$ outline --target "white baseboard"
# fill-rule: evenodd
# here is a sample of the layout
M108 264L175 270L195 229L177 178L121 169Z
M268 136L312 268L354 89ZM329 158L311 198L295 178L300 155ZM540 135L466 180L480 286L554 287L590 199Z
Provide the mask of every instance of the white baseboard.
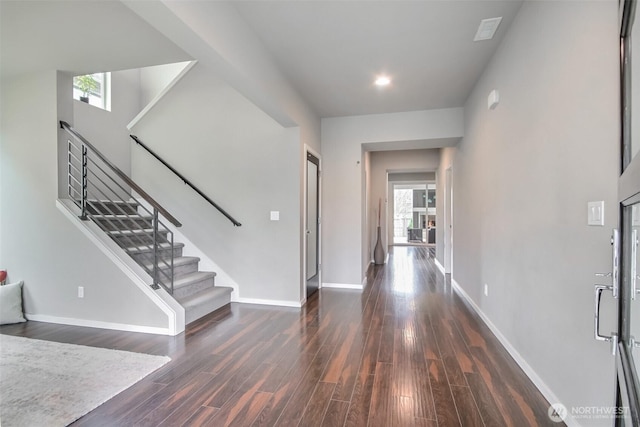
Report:
M164 328L145 326L125 324L92 320L59 317L46 315L32 314L25 313L25 317L29 320L58 324L76 326L96 328L132 332L136 332L160 335L171 335L169 328Z
M363 284L353 284L331 283L327 283L325 282L321 284L323 288L347 289L363 290ZM365 280L366 282L366 277Z
M434 259L434 262L436 266L440 271L442 274L446 274L444 268L437 259Z
M505 349L511 356L548 401L552 404L562 402L558 398L520 354L510 342L492 322L474 301L470 297L458 283L452 277L451 284L456 293L468 303L497 338ZM572 427L579 427L580 425L575 419L569 411L565 420L566 425Z
M278 300L263 299L247 298L237 298L235 302L249 304L267 305L274 306L279 306L300 308L302 306L301 302Z

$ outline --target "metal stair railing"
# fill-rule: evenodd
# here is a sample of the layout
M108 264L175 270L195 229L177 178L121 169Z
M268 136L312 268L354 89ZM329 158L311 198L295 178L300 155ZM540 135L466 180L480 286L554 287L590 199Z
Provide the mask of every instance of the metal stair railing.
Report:
M172 215L109 160L67 122L60 121L60 125L69 136L67 140L67 157L68 193L71 199L81 210L80 219L93 221L133 258L153 279L152 288L157 289L161 286L169 293L173 295L174 279L174 260L175 256L173 234L169 228L162 222L161 217L178 228L182 225ZM161 252L169 254L164 257Z
M232 216L224 209L210 198L183 175L179 172L144 143L135 135L129 135L133 140L151 155L177 176L179 178L188 186L204 199L230 221L235 227L240 227L242 224Z

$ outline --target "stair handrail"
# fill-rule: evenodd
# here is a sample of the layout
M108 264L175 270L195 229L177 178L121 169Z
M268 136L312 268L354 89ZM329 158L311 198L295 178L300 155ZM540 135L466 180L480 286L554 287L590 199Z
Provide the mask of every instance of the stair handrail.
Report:
M149 195L126 174L111 162L87 140L70 125L65 121L60 120L60 127L80 141L88 148L103 162L121 179L147 202L168 220L172 224L177 227L181 227L183 225L163 207Z
M133 135L129 135L133 140L143 148L181 179L184 183L190 187L197 193L202 197L228 219L232 222L234 226L239 227L243 225L234 218L193 184L179 172L164 160L157 154L140 140L137 136Z

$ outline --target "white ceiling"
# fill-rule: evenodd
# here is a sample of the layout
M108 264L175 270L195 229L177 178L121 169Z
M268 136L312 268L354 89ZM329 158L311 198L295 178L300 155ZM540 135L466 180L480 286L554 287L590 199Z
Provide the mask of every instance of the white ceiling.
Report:
M185 1L191 15L198 15L205 24L227 26L246 23L247 30L253 33L279 69L320 118L458 107L462 106L522 4L522 0L337 0L313 0L309 1L273 0L248 1L238 0L231 2L241 22L216 22L215 8L206 8L207 2ZM56 69L84 73L134 68L193 59L171 39L176 38L173 27L161 28L157 22L152 26L120 1L22 1L0 0L0 73L3 77L46 69ZM472 42L481 19L503 16L495 37L492 41ZM377 73L387 73L393 80L389 87L380 90L372 84ZM161 10L174 0L138 3L148 8L156 2ZM248 50L239 54L250 55L255 51Z
M331 117L421 110L462 106L522 4L521 0L461 1L457 0L315 1L265 1L234 1L237 11L262 41L282 71L320 117ZM504 17L493 40L473 42L480 20L499 16ZM386 72L393 80L389 88L379 89L373 85L374 76Z
M61 70L80 74L127 69L184 61L191 59L185 52L118 1L23 1L0 0L0 74L5 77L45 70Z

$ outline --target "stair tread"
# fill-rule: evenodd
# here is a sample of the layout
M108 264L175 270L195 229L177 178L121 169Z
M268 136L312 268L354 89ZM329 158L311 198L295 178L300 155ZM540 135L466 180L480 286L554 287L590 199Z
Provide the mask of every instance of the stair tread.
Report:
M192 263L198 263L201 259L197 257L187 256L183 256L181 257L175 257L174 260L173 264L174 268L184 265ZM153 263L146 263L145 266L150 269L154 268L153 267ZM164 263L160 263L160 268L168 268L170 267L164 265ZM169 262L166 263L169 264Z
M216 278L216 272L198 271L196 272L190 273L180 277L180 278L174 280L174 285L173 283L174 290L182 287L190 285L192 283L201 281L210 278Z
M114 208L128 210L135 212L139 206L141 206L139 202L135 201L118 201L91 199L87 199L87 206L93 209L100 210L106 209L110 210ZM112 212L102 212L105 213L114 213ZM79 199L78 202L82 202Z
M134 253L153 252L153 245L152 244L148 245L133 246L124 248L128 253ZM165 243L158 244L159 249L164 250L170 248L170 243ZM180 248L184 248L184 243L177 242L173 245L175 249Z
M113 200L91 199L87 199L88 204L89 203L106 204L116 204L135 205L139 205L140 203L134 200L127 201L119 200Z
M109 234L120 235L142 234L152 234L153 232L153 228L143 228L145 229L125 230L110 230L104 231ZM168 231L164 230L159 230L160 233L165 233Z
M206 301L214 299L226 294L230 294L234 289L230 287L219 286L215 286L192 295L182 298L177 298L177 300L187 311L190 307L194 307L206 302Z
M92 217L98 219L138 219L153 220L153 216L148 215L132 214L91 214Z

